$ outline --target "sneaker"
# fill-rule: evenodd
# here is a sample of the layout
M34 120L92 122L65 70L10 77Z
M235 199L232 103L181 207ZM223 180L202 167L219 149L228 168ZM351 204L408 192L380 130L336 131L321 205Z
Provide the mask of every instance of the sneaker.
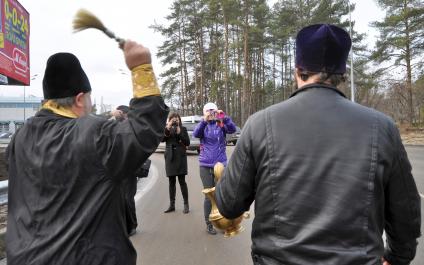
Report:
M207 227L206 229L207 233L208 233L212 235L216 235L217 233L212 224L210 222L208 225L207 223Z

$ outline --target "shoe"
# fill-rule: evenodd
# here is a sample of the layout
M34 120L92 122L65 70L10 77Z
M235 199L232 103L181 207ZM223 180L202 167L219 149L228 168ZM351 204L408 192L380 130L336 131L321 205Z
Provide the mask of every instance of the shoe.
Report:
M168 213L176 211L175 210L175 206L171 204L168 208L168 209L164 211L164 213Z
M210 222L208 225L207 223L207 227L206 230L209 234L214 235L218 234L217 233L212 224Z
M133 228L129 233L129 237L130 237L136 234L137 232L136 228Z
M184 204L184 208L183 212L184 214L188 214L189 212L189 205L188 204Z

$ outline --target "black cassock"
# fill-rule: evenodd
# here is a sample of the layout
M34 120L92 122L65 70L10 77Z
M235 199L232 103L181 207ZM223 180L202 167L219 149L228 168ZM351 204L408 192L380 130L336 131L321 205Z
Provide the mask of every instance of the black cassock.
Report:
M156 149L163 135L168 109L160 96L149 96L131 101L127 120L123 122L112 121L92 115L74 119L59 116L48 110L42 109L17 132L8 147L7 153L9 166L9 202L8 223L6 239L8 264L13 265L57 265L132 265L136 263L136 252L128 238L125 223L124 207L120 186L123 179L132 176L137 169Z

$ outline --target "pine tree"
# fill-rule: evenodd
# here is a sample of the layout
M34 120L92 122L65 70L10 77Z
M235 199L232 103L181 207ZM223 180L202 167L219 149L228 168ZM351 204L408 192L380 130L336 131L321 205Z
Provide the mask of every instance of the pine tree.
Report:
M162 91L167 101L184 115L201 114L202 106L209 101L215 102L235 120L241 126L252 113L285 99L293 92L293 80L296 34L303 27L312 23L331 23L347 28L349 23L346 19L348 8L344 0L280 0L271 9L265 0L174 0L167 19L167 25L154 25L153 28L164 36L165 40L159 48L158 56L167 70L161 75ZM375 84L368 70L366 49L361 43L363 36L354 32L353 37L356 60L355 65L357 89L357 96L372 105L372 94Z
M406 77L406 82L405 86L407 91L407 96L408 120L411 125L414 121L414 115L413 92L412 86L413 82L413 77L423 66L424 38L424 2L421 0L378 0L377 3L386 11L386 15L383 21L372 23L380 31L380 37L376 44L376 49L373 54L373 59L378 63L386 63L387 66L381 67L382 71L389 73L389 70L392 74L394 68L401 68Z

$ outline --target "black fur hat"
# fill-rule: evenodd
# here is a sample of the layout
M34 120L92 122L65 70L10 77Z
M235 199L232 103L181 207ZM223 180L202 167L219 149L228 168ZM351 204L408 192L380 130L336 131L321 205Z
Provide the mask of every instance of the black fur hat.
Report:
M80 93L86 93L91 91L90 83L77 57L70 53L56 53L48 59L43 80L43 91L45 99L55 99L75 96Z

